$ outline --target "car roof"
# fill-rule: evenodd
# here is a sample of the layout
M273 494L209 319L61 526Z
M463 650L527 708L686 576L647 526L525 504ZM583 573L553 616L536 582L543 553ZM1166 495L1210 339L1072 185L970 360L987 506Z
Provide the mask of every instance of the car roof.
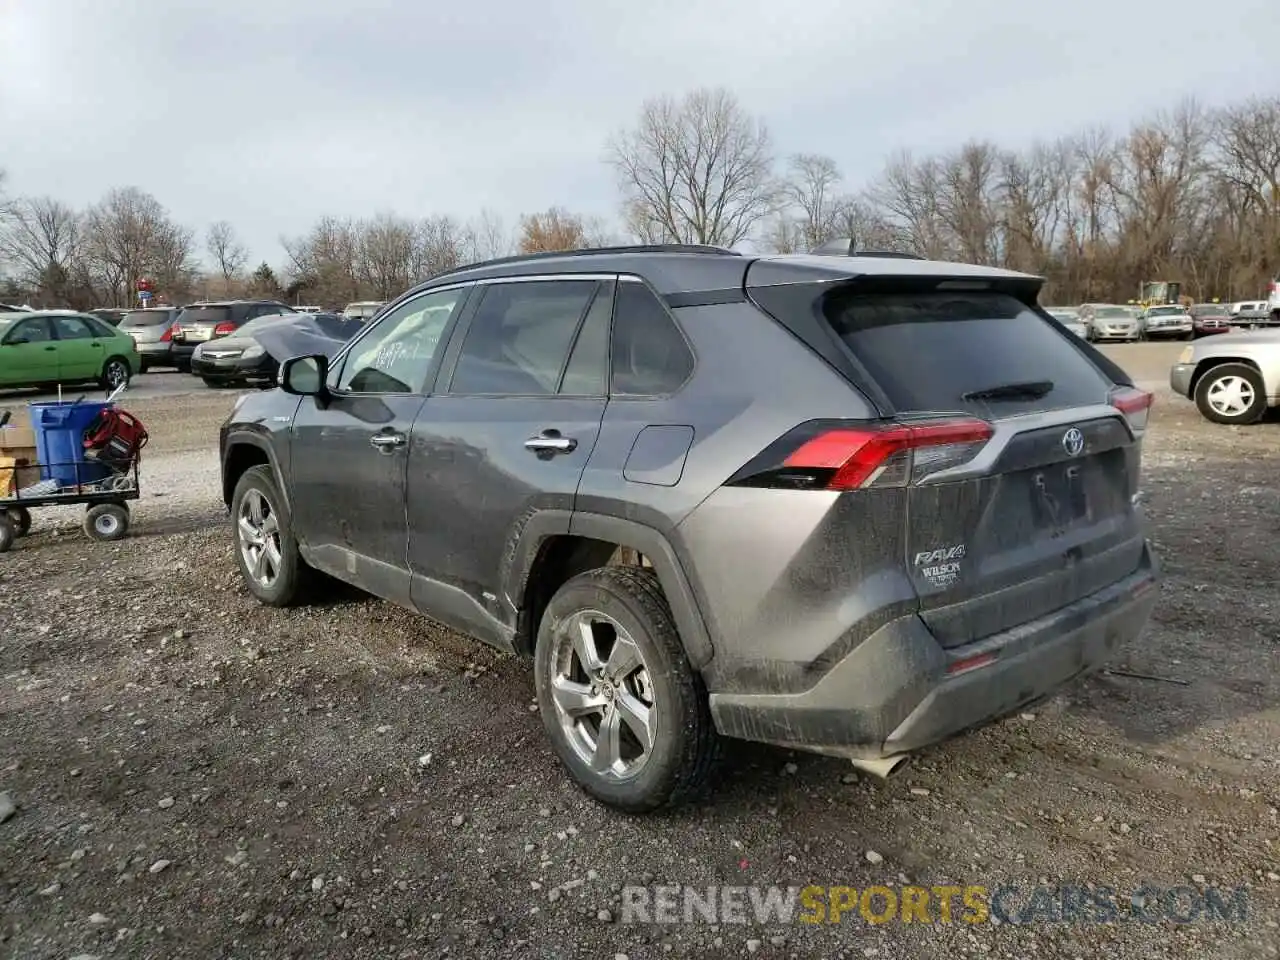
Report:
M960 263L927 260L909 255L871 253L850 255L822 254L747 256L728 249L710 246L673 244L589 249L511 257L463 266L437 275L411 289L411 294L456 283L536 275L567 275L612 272L639 275L664 296L692 292L742 290L750 268L752 285L827 281L865 276L889 276L905 278L941 277L959 279L1013 280L1039 287L1044 278L999 268Z

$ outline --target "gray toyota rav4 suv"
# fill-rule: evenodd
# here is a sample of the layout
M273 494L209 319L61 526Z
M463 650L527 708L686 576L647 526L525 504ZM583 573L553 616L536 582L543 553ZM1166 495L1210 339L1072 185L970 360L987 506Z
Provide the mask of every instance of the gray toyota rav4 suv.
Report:
M279 389L242 398L221 431L222 484L246 586L267 605L301 603L327 574L529 659L546 732L572 778L601 801L635 812L688 798L706 777L724 735L821 752L883 775L905 754L1019 709L1102 664L1146 625L1158 576L1137 503L1141 443L1151 400L1119 368L1036 306L1042 279L1005 270L887 255L753 257L707 246L610 248L494 260L439 275L402 296L335 356L294 357L281 367Z

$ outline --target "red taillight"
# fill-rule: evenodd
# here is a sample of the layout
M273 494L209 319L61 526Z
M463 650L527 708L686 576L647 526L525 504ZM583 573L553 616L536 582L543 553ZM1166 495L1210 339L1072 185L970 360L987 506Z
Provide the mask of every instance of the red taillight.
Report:
M168 342L172 341L173 331L172 325L163 331L161 338L160 337L161 342Z
M1154 397L1152 393L1131 387L1117 387L1109 396L1109 403L1124 414L1135 432L1140 432L1144 430L1147 424L1150 409L1154 401Z
M993 426L982 420L962 418L914 423L807 425L779 441L741 470L729 482L734 485L758 486L845 491L871 487L904 486L930 474L969 462L993 435Z
M231 322L220 322L214 327L213 336L226 336L234 333L237 328L235 324Z

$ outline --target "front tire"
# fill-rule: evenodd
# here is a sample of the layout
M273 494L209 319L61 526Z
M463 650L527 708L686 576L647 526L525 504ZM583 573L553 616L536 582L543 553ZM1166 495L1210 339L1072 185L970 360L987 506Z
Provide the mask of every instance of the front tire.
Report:
M1214 367L1198 381L1195 391L1195 401L1202 415L1210 421L1223 424L1251 424L1262 418L1267 406L1264 384L1260 372L1246 364L1230 363Z
M572 578L557 591L542 616L535 653L535 679L539 708L552 745L573 779L588 795L626 812L646 812L688 801L699 793L718 755L719 740L711 718L705 687L687 660L667 601L654 572L643 568L618 566L595 569Z
M231 506L237 563L247 588L263 604L275 607L296 605L307 601L316 574L301 558L291 526L291 519L270 467L259 464L246 470L237 483L233 494Z

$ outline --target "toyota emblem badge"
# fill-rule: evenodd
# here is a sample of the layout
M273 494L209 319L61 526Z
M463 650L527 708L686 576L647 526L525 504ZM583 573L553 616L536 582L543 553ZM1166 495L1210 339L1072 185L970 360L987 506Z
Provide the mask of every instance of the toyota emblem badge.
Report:
M1083 434L1078 428L1072 427L1064 433L1061 443L1064 450L1069 456L1074 457L1078 456L1083 452L1085 444L1085 439Z

